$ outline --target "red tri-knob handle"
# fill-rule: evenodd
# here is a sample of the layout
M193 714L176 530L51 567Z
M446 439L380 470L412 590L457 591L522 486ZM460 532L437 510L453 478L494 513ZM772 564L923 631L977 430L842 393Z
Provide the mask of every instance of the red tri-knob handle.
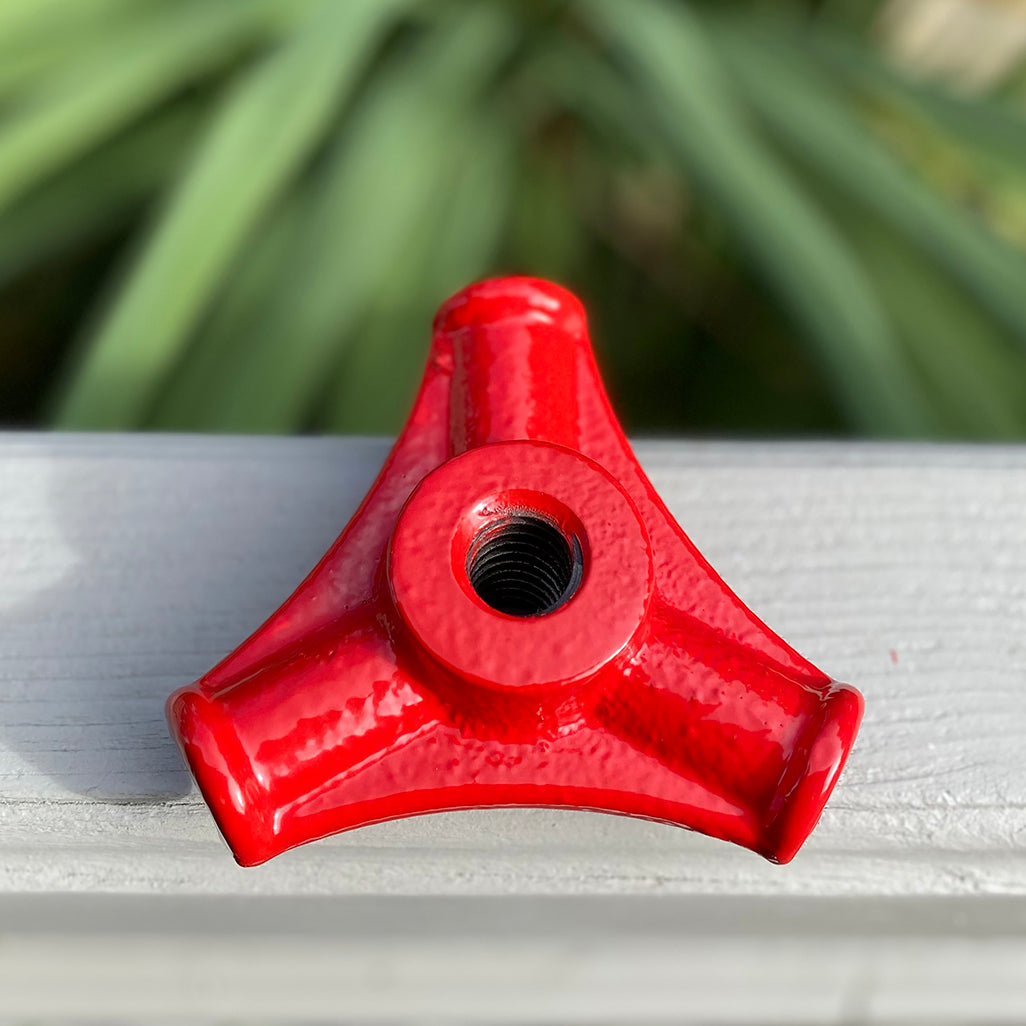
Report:
M637 462L610 407L596 367L580 302L563 288L536 279L510 278L476 283L450 299L437 314L425 376L408 422L357 514L296 592L254 635L199 681L170 696L168 721L220 829L241 865L255 865L301 843L365 824L433 811L496 806L565 806L662 820L739 843L777 862L789 862L816 824L852 746L863 711L860 693L825 676L763 625L723 583L669 514Z

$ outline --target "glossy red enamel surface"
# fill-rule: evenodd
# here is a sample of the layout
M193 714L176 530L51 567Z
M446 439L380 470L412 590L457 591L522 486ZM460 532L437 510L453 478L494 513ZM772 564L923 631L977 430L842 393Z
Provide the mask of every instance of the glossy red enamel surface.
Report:
M854 740L863 708L858 691L829 679L764 626L723 583L671 517L638 464L609 406L588 341L583 308L569 292L547 282L512 277L475 284L449 300L439 313L424 379L410 418L367 497L339 538L289 600L245 643L199 681L170 696L168 722L237 861L252 866L301 843L361 825L438 810L502 806L566 806L662 820L739 843L777 862L789 862L817 822ZM524 518L542 524L575 561L576 575L556 607L535 616L502 612L482 600L470 578L482 537ZM563 585L545 542L528 539L499 557L536 564L512 569L546 593ZM505 588L505 567L493 562L493 580Z

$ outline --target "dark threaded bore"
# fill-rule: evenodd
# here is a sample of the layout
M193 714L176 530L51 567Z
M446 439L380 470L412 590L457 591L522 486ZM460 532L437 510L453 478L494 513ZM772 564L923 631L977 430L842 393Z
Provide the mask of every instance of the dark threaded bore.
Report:
M511 512L484 527L472 541L467 559L467 573L474 591L487 604L500 612L520 617L538 616L551 612L569 600L579 586L583 570L581 547L576 537L569 541L554 524L539 515L527 512Z

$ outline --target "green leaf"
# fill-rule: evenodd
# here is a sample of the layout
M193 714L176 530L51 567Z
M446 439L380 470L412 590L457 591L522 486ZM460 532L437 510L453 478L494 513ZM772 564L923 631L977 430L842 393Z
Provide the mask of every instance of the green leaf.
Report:
M437 307L456 290L493 272L493 263L507 220L512 192L515 142L508 124L493 115L487 118L476 116L447 136L451 142L463 141L448 193L429 215L429 224L400 255L359 330L359 344L351 346L318 422L318 428L341 432L392 434L399 429L413 399L430 338L432 320Z
M884 219L842 203L834 206L887 307L894 324L921 371L939 397L945 414L944 435L985 439L1021 439L1026 431L1026 357L1009 346L1007 336L979 304L922 252L896 234Z
M38 263L93 236L110 231L119 226L147 200L156 194L178 172L197 122L196 110L184 105L152 119L138 129L87 155L72 168L40 185L0 215L0 284Z
M326 130L346 88L353 85L369 51L395 8L378 0L349 0L344 4L329 1L284 44L256 68L233 90L106 317L86 346L84 356L58 409L56 425L83 428L125 428L139 424L160 382L183 349L196 322L232 260L263 213L305 161Z
M638 112L650 111L687 172L699 186L703 196L718 207L761 274L803 329L850 421L870 432L903 435L927 432L933 420L928 397L894 337L885 312L850 249L777 158L764 145L739 111L727 77L702 26L686 8L647 0L625 5L615 0L596 0L586 8L598 17L598 25L614 52L626 60L638 86Z
M981 224L943 199L910 172L857 123L823 76L815 75L797 51L787 52L779 36L767 36L746 25L722 25L716 35L717 42L731 56L731 65L749 103L764 117L771 130L805 161L851 195L888 220L968 288L991 313L1003 321L1026 351L1026 257L987 232Z
M524 71L524 76L544 88L546 95L576 115L606 151L601 157L604 162L625 155L667 158L670 152L662 139L646 118L637 116L637 93L611 63L588 48L577 38L565 38L536 48Z
M0 52L17 50L34 45L52 35L79 32L98 23L108 24L111 18L122 13L129 7L140 8L148 5L153 0L5 0L0 7Z
M0 129L0 209L39 180L114 132L143 110L253 41L258 32L267 30L269 0L256 0L252 3L232 3L225 0L192 0L165 8L101 35L95 45L87 46L52 76L47 76L38 89L24 97Z
M967 147L989 152L1021 170L1026 164L1026 112L1005 100L981 93L965 96L947 90L941 82L936 83L909 78L869 49L832 31L817 29L800 37L805 52L830 73L841 78L847 85L856 87L866 96L914 116L927 119Z
M200 397L192 409L191 423L209 430L286 431L304 427L339 361L343 347L387 283L406 252L432 233L431 214L452 191L452 178L463 156L451 137L462 123L462 109L475 101L516 38L501 6L479 5L431 33L411 57L382 69L324 168L306 228L289 268L246 336L219 354L202 392L184 367L177 409L183 410L189 392Z
M313 217L311 188L288 192L256 226L251 243L239 254L209 315L199 325L195 337L162 384L143 423L144 428L163 430L209 430L226 393L231 391L230 374L245 358L249 341L260 329L277 297L289 294L296 277L297 263Z

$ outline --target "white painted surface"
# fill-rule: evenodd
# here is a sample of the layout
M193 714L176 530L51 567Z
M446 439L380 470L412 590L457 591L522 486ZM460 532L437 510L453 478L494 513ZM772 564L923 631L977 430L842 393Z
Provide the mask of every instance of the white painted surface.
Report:
M376 473L387 447L380 441L9 435L0 440L0 1016L153 1016L177 993L194 1017L224 1018L234 994L249 1018L402 1017L422 998L423 1015L478 1021L578 1018L582 1021L1022 1021L1026 1014L1026 449L815 444L646 443L638 453L674 514L730 584L766 621L823 669L862 688L868 707L859 741L818 830L792 865L776 868L748 853L674 828L592 814L528 810L449 814L372 827L308 846L252 871L235 867L188 779L163 724L162 700L241 641L292 589L344 524ZM309 983L279 1007L254 981L272 982L268 958ZM297 920L282 931L280 915L316 896L330 927ZM211 932L200 910L220 920L267 909L238 934ZM451 925L428 939L411 928L418 915ZM105 930L93 925L116 906L127 917ZM393 926L367 939L386 906ZM732 927L708 937L729 906ZM132 986L114 987L120 967L131 970Z

